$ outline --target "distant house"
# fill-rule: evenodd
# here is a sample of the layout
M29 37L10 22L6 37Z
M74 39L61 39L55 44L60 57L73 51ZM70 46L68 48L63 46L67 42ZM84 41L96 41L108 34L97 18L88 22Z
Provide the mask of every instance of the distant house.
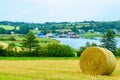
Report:
M44 37L43 33L38 33L37 35L38 37L43 38Z
M33 30L38 30L38 27L37 27Z
M58 37L61 38L65 38L68 37L64 34L59 34Z
M88 32L95 32L93 31L95 30L92 29L88 30Z
M118 30L114 29L113 30L116 35L120 35L120 32Z
M49 33L45 35L45 38L53 38L55 36L51 33Z
M11 31L11 34L14 34L14 31Z
M70 38L79 38L77 34L73 33L71 35L70 33Z
M85 30L79 29L79 33L81 34L85 34Z

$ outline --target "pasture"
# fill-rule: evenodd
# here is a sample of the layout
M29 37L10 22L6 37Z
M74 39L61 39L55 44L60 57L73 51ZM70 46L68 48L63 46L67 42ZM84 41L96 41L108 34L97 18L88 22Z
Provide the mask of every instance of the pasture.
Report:
M112 74L108 76L103 75L101 76L102 75L91 76L93 75L83 74L81 71L79 67L79 58L38 58L40 57L36 58L18 58L20 57L14 58L15 57L11 58L2 58L4 57L0 58L0 80L119 80L120 78L120 58L117 58L117 66L115 70Z
M14 26L6 25L0 25L0 27L4 28L6 30L13 30L14 28ZM19 30L19 27L16 27L17 30Z

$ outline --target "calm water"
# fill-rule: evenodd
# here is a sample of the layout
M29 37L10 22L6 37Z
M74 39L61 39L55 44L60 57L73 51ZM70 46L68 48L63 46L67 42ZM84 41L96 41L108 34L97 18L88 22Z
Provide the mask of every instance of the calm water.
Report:
M85 46L86 42L88 42L93 43L93 42L99 45L101 44L100 39L100 38L91 39L81 38L57 38L55 39L62 41L59 43L64 44L65 44L70 46L74 48L75 49L79 49L79 47L84 46ZM117 47L120 47L120 38L116 38L117 43Z

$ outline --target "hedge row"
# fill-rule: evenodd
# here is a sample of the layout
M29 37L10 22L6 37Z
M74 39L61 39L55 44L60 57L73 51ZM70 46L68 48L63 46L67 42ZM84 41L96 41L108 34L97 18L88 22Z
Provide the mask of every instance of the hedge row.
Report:
M73 49L69 46L68 45L54 44L47 44L49 45L39 47L35 49L31 52L26 51L28 50L24 50L17 52L19 51L16 51L5 49L0 48L0 56L7 56L22 57L37 57L41 56L52 57L68 57L75 56L75 52L74 49Z

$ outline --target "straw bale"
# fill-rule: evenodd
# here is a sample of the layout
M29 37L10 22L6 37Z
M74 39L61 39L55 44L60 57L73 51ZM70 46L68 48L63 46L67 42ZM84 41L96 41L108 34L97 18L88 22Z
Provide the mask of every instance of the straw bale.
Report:
M4 49L6 49L8 46L8 44L1 41L0 42L0 47Z
M116 66L116 59L113 53L110 51L104 48L96 47L90 47L86 49L82 52L82 53L80 57L80 67L83 73L95 75L107 75L111 74L114 70Z

